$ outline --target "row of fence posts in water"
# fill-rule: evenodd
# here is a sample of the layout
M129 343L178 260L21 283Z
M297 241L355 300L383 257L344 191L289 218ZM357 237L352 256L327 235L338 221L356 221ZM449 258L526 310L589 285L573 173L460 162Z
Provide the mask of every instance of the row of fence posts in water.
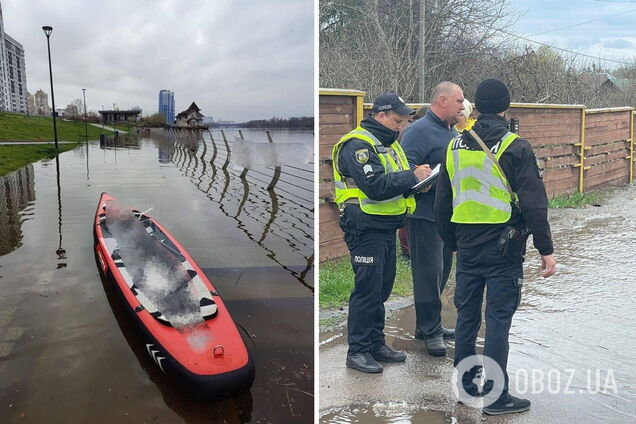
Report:
M313 287L309 285L305 282L305 276L313 265L313 253L310 257L306 257L307 265L304 270L299 272L290 269L278 261L274 252L266 248L263 244L265 236L269 233L269 229L278 210L278 203L274 189L281 177L282 171L280 166L275 166L273 176L267 187L267 190L272 200L272 217L265 226L261 238L257 240L248 235L248 237L254 241L260 246L266 249L271 256L270 257L280 264L283 268L287 270L306 287L313 291ZM185 136L185 138L192 140L199 140L201 130L192 129L172 128L167 130L176 136ZM231 159L231 151L228 138L224 130L220 130L226 152L225 162L219 167L226 172ZM217 151L216 142L211 131L208 129L214 151L210 162L214 162L217 155ZM239 175L245 184L248 178L246 178L249 168L244 168ZM269 143L274 143L270 131L265 130ZM245 140L242 130L237 130L241 140Z
M231 151L229 146L229 142L223 129L220 129L221 133L226 150L226 159L221 168L226 170L230 162L231 155ZM281 166L276 166L274 169L274 174L266 189L270 191L274 189L281 176ZM167 131L172 131L176 134L181 132L185 132L187 137L190 137L196 140L196 130L190 129L178 129L172 128ZM244 167L240 175L241 179L245 179L249 169ZM266 130L265 132L269 143L274 143L270 131ZM212 132L208 128L207 132L209 133L213 146L216 146ZM240 140L245 140L242 130L238 129Z

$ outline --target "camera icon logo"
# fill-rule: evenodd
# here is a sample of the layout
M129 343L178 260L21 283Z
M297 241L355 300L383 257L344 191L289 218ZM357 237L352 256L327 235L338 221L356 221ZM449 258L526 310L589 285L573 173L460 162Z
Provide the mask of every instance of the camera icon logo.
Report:
M503 370L494 360L487 356L479 355L471 355L458 363L453 372L451 380L452 389L456 399L466 405L476 408L483 408L492 404L500 397L503 392L505 381L505 376Z

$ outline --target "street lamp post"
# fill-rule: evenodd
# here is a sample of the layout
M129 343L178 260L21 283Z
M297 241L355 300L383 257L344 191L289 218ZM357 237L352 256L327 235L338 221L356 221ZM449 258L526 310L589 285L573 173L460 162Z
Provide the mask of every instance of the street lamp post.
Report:
M48 58L49 63L50 79L51 90L52 106L52 112L54 133L55 149L58 150L58 140L56 124L56 112L55 108L53 86L52 73L51 60L50 47L50 43L49 38L52 32L52 26L43 26L42 28L47 38Z
M87 116L86 101L86 97L85 95L86 89L82 89L83 93L84 107L85 128L85 138L86 142L88 140L87 129Z

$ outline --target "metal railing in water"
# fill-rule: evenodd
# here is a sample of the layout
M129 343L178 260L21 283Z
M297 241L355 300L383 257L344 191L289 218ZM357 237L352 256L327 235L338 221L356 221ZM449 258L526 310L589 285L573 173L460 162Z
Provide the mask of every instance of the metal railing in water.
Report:
M313 163L289 165L256 169L241 168L230 163L233 152L234 137L245 139L242 130L207 130L167 129L164 134L170 160L195 187L218 205L221 212L236 222L239 229L253 242L265 251L267 256L313 292L313 286L305 281L308 273L312 269L314 260L313 237L314 208L313 203ZM290 255L303 261L302 269L294 269L281 257ZM266 135L270 143L274 142L271 133L267 130Z

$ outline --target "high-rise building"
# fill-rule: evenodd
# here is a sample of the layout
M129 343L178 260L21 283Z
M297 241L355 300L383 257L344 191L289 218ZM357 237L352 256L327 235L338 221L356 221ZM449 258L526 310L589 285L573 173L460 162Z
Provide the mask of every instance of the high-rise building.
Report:
M2 12L1 3L0 6L0 111L9 111L8 100L8 94L6 70L6 58L5 45L4 30Z
M48 95L44 92L42 90L38 90L34 95L34 99L35 107L34 114L42 116L47 116L51 114L51 110L48 104Z
M7 62L9 110L14 112L27 113L27 99L26 72L24 56L24 50L22 45L7 34L5 34L5 47Z
M159 111L164 117L166 124L170 125L174 125L175 113L174 92L167 90L161 90L159 93Z
M22 45L4 32L1 4L0 7L0 110L23 113L27 113L27 97L26 70L24 56L24 49Z
M33 94L27 92L27 114L34 115L36 114L35 103L35 98Z

